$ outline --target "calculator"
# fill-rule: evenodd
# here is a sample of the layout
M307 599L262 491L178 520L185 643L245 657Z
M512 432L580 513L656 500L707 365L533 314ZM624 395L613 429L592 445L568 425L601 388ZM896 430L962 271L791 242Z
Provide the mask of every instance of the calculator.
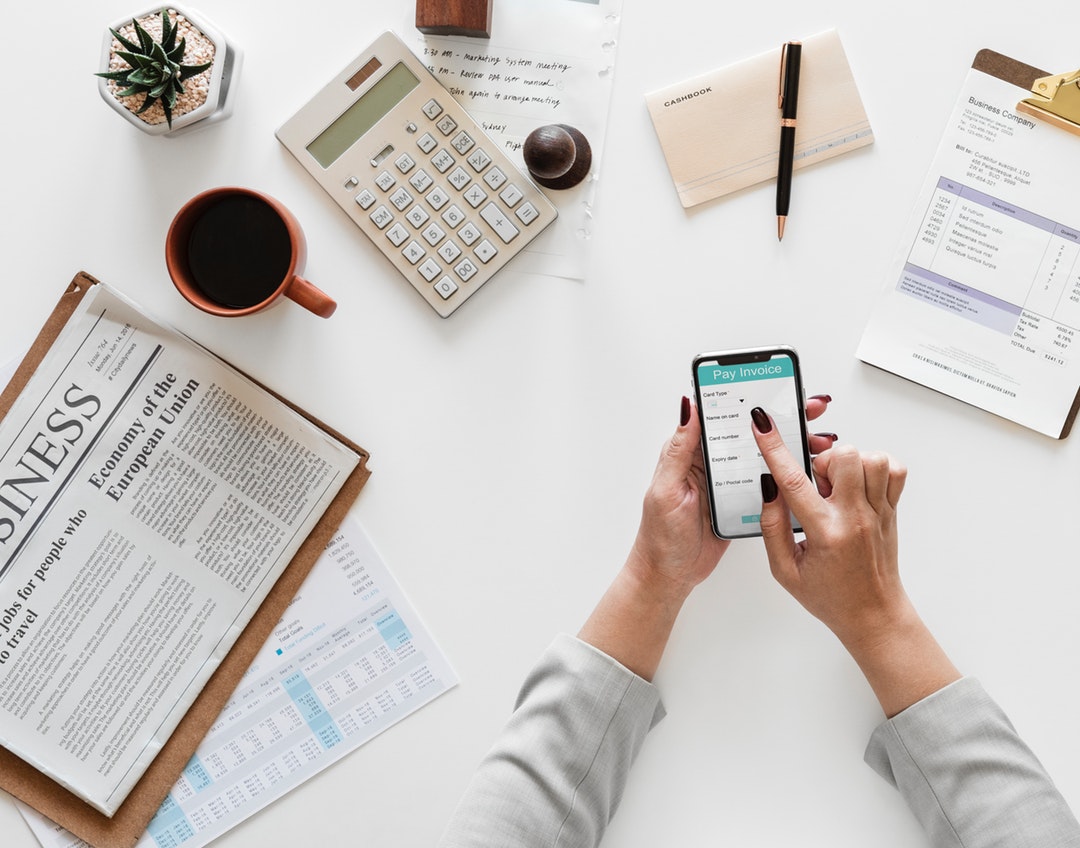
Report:
M276 131L276 136L441 317L447 318L557 217L557 210L394 33L386 31Z

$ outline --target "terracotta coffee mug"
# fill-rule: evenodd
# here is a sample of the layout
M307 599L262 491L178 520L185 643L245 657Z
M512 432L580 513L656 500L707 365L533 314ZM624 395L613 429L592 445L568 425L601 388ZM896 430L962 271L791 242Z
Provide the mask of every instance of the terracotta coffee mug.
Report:
M335 301L300 275L306 256L306 241L297 220L287 208L270 196L243 187L219 187L200 193L187 202L174 217L167 234L165 249L166 264L172 281L182 296L199 309L218 316L235 317L251 314L267 308L286 297L321 317L330 317L336 309Z

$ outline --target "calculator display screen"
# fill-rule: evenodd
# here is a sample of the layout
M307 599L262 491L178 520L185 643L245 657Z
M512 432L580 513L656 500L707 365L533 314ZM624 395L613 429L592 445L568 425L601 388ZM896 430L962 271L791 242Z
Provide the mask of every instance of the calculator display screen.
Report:
M327 168L343 154L353 143L367 132L410 92L419 85L419 80L404 64L398 63L307 146L307 150L323 168Z

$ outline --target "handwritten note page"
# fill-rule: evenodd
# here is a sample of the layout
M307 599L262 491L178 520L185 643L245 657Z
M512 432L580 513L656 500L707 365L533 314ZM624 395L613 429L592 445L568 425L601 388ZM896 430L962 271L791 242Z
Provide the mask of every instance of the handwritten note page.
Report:
M323 553L297 595L151 823L135 848L200 848L454 686L458 679L357 521L349 517ZM20 802L19 809L44 848L89 848L88 844Z
M569 124L579 129L590 142L593 158L591 176L573 189L545 191L559 211L559 219L518 256L514 264L519 270L583 280L588 246L593 228L592 209L606 131L622 0L494 0L491 39L426 35L416 31L410 18L404 38L446 88L475 118L524 172L522 145L531 131L546 124Z

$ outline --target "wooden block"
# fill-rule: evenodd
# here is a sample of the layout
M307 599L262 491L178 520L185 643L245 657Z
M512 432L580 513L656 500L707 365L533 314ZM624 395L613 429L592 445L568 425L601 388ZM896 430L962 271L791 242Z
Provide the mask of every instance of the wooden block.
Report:
M421 32L437 35L460 35L484 38L490 38L493 0L416 0L416 14L415 25Z

